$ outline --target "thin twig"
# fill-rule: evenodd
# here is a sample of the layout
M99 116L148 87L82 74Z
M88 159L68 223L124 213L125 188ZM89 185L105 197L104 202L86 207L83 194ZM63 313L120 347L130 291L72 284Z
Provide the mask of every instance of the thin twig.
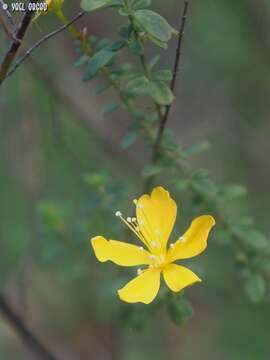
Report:
M5 11L7 17L10 23L13 28L14 33L16 30L17 32L17 25L13 18L12 14L11 14L8 9L9 8L5 9L6 3L5 4L4 0L0 0L0 3L2 7L3 11Z
M32 352L36 354L40 359L47 360L58 360L51 352L39 339L27 326L23 321L11 308L7 300L4 295L0 293L0 311L3 315L13 327L17 333L23 341L29 348Z
M67 23L54 31L48 34L41 39L30 48L27 51L14 65L14 67L7 73L6 78L12 75L17 69L31 54L34 51L38 48L44 43L53 37L67 29L67 28L87 13L83 12L80 12Z
M174 65L173 70L173 75L170 87L174 94L179 69L182 51L182 47L185 28L188 12L189 1L187 0L184 4L184 8L183 13L181 18L179 34ZM168 120L172 104L166 106L165 114L162 117L159 123L158 133L154 142L153 148L152 163L154 164L158 161L160 153L160 148L162 141L164 133L165 128ZM154 180L154 176L150 176L147 181L145 185L145 190L149 190L152 185Z
M31 21L35 13L35 12L28 9L25 13L19 26L17 32L16 30L15 38L11 44L10 47L4 57L2 62L0 66L0 85L1 85L5 78L14 60L21 45L23 39L31 23ZM40 1L38 0L33 0L33 2L37 3Z
M172 92L174 92L180 63L182 51L183 37L184 35L186 22L188 11L189 2L185 0L183 13L181 21L178 41L176 53L174 66L173 73L173 77L171 83L171 88ZM162 139L163 135L172 105L171 103L170 105L166 106L166 111L160 122L157 137L154 145L153 158L154 162L158 160L157 159L159 155L159 149Z
M0 15L0 24L4 30L4 31L9 38L14 41L16 40L15 36L14 35L9 29L5 22L4 17L3 19L1 13Z

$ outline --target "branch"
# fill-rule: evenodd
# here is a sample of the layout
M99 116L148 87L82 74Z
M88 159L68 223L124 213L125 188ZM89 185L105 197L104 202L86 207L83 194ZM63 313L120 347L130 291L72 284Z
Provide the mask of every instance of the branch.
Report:
M179 69L182 51L183 37L184 35L186 22L188 11L189 2L185 0L183 13L181 22L177 47L174 66L173 73L173 77L171 82L171 86L170 86L173 93L175 90L176 82ZM171 104L166 107L166 111L160 122L157 136L156 140L154 144L153 156L153 160L155 163L158 159L159 154L159 150L161 143L164 131L168 120L172 104Z
M173 70L173 76L170 87L174 94L179 69L182 51L182 47L184 34L188 11L189 1L187 0L184 4L184 8L180 24L179 36L178 41L176 52L175 60ZM160 121L157 135L153 145L153 149L152 162L154 164L158 161L160 154L160 148L162 141L164 133L165 128L168 120L172 104L166 106L165 114L161 117ZM145 184L145 191L149 190L153 184L154 179L155 175L149 177Z
M19 336L23 341L30 349L34 353L41 359L46 360L58 360L50 351L39 339L27 326L19 316L12 310L7 301L4 295L0 293L0 311L7 320L13 327Z
M7 7L5 11L6 2L5 4L4 0L0 0L0 5L1 3L2 8L5 12L8 19L14 31L17 31L17 25L14 20L12 15L9 11Z
M20 24L17 31L16 30L15 38L11 44L9 49L4 57L2 62L0 66L0 85L1 85L5 78L14 60L21 45L23 39L30 25L32 19L35 13L35 12L28 10L27 10L24 15ZM34 0L32 1L36 3L40 1L38 0Z
M80 12L66 24L62 26L54 31L48 34L41 39L28 50L27 51L15 64L13 68L6 74L6 78L12 75L17 69L31 54L33 52L48 40L57 35L65 30L71 25L86 14L86 12Z
M9 38L14 41L16 41L16 39L13 33L11 32L6 24L4 18L3 20L1 13L0 15L0 24L4 30L4 31Z

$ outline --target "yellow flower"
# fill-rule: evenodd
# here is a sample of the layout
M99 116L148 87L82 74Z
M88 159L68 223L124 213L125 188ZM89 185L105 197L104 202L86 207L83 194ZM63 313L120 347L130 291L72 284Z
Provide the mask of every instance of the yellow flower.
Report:
M102 262L111 261L120 266L135 266L146 265L147 269L138 269L138 276L128 283L121 289L118 292L120 299L126 302L131 303L141 302L147 304L151 303L158 293L160 286L160 278L162 272L166 285L174 292L178 292L188 286L201 281L199 277L187 268L174 263L175 261L190 258L198 255L206 249L208 236L211 229L215 224L214 218L208 215L204 215L197 218L192 222L188 230L176 242L169 245L167 243L175 223L177 211L177 206L174 200L170 196L169 192L161 187L155 187L150 195L142 195L138 200L134 200L136 207L136 218L130 218L125 219L119 211L116 212L116 216L120 217L124 222L137 236L145 246L142 247L114 240L107 240L102 236L97 236L91 239L91 242L97 259Z

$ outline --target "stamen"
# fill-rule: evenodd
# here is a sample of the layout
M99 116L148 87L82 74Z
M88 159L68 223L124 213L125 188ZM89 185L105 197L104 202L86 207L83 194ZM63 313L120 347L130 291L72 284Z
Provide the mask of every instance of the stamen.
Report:
M134 224L137 220L136 217L134 217L131 219Z
M126 219L123 217L121 212L119 211L118 211L114 214L118 217L123 221L134 234L150 249L150 246L147 240L144 235L140 232L139 228L132 222L132 218L129 217Z
M138 199L134 199L133 202L135 205L136 205L138 201L136 200Z
M140 249L138 250L143 251L143 247L142 246L138 248Z
M185 243L186 241L186 240L182 235L179 239L179 241Z
M143 271L141 271L143 270L139 268L137 271L137 274L140 275L141 275Z
M170 244L170 248L172 248L176 245L173 243L172 243Z

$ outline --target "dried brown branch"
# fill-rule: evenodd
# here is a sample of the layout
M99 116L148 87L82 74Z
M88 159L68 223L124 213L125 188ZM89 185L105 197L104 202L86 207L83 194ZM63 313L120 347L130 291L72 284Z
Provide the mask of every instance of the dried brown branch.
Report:
M7 17L9 21L11 26L12 26L12 30L15 31L17 30L17 25L14 19L13 18L12 14L9 11L7 7L5 11L6 2L5 4L4 0L0 0L0 3L4 12L5 12L6 16Z
M11 40L16 41L16 39L14 35L9 29L5 22L5 21L0 13L0 25L3 29L6 34Z
M58 358L54 355L51 352L40 340L27 326L19 316L13 311L4 295L0 293L0 311L5 318L10 323L27 347L41 359L46 360L58 360Z
M185 0L183 13L181 21L178 41L176 53L174 66L173 73L173 77L171 82L171 86L170 86L173 93L175 90L176 82L181 58L182 50L183 39L188 11L189 2ZM159 150L163 135L169 116L170 111L172 105L171 104L166 107L166 111L160 122L157 137L154 145L153 152L153 161L156 162L159 155Z
M22 42L23 39L30 25L32 20L35 13L35 12L28 10L27 10L24 15L20 24L16 32L15 37L6 53L0 66L0 85L1 85L5 78L12 64L15 59ZM39 2L39 0L33 0L33 2Z
M38 48L47 41L65 30L72 24L78 20L83 16L85 15L85 12L80 12L75 16L66 24L62 26L54 31L46 35L42 38L30 48L27 51L14 65L14 67L6 74L6 78L13 74L22 63Z
M170 87L174 94L179 69L182 52L183 36L184 38L185 27L188 13L189 1L187 0L184 4L184 8L183 13L181 18L179 34L176 52L174 65L173 70L173 75ZM153 146L152 163L155 164L159 160L160 154L160 149L165 129L169 116L172 105L171 103L170 105L166 106L165 114L161 118L159 124L157 135ZM152 187L154 179L154 175L149 177L145 185L145 191L147 191Z

